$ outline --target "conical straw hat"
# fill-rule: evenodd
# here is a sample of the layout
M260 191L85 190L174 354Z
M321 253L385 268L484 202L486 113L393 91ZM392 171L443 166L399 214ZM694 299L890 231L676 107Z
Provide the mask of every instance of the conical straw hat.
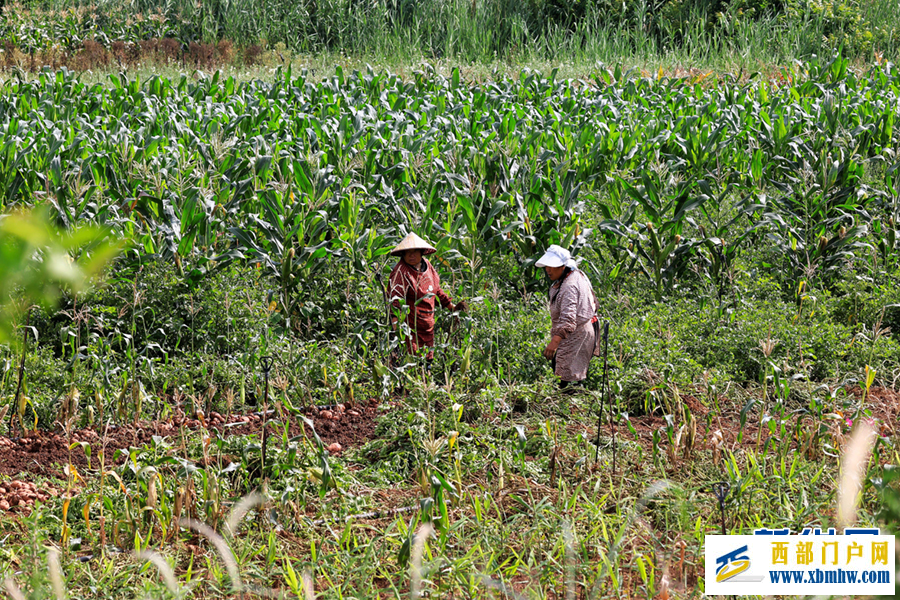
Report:
M410 233L389 253L392 255L401 257L406 250L410 250L417 249L422 251L423 255L427 255L435 253L437 250L420 237L414 233Z

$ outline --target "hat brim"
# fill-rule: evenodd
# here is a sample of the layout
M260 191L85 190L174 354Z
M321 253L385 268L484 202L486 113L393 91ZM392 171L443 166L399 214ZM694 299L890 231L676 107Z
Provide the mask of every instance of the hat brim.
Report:
M404 248L406 249L394 250L389 253L393 256L402 257L407 251L412 250L418 250L422 252L423 256L434 254L437 250L433 248Z
M539 268L548 267L554 268L564 266L565 262L557 255L555 253L547 252L535 263L535 266Z

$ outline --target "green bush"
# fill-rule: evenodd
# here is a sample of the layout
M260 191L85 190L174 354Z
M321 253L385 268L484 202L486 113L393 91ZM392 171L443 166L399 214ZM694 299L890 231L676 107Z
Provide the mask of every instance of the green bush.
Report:
M872 25L864 19L859 3L852 0L791 0L788 5L785 17L789 20L800 20L807 18L820 24L823 34L824 47L835 49L842 48L848 53L870 52L876 38Z

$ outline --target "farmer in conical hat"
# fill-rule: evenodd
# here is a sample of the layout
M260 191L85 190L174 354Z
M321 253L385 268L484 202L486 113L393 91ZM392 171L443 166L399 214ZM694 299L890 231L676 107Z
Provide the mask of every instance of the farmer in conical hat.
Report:
M549 292L551 321L551 339L543 351L545 358L552 360L555 374L560 377L560 388L565 390L587 378L588 367L591 357L599 354L599 321L596 314L597 304L590 282L567 250L557 245L551 245L535 265L544 269L551 283Z
M406 320L412 335L406 340L409 353L417 353L423 348L429 348L426 359L433 360L433 355L436 299L440 300L442 307L451 311L457 310L466 311L466 305L464 301L459 302L455 307L451 299L441 288L440 279L435 269L423 256L435 253L436 249L414 233L410 233L391 251L391 255L400 257L399 263L391 270L389 294L391 303L394 309L392 316L392 325L395 329L398 325L396 315L404 301L409 312Z

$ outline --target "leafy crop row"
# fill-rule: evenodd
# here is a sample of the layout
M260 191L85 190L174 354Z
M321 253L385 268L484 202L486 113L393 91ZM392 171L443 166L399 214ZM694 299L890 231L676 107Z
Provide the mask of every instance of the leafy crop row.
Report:
M413 228L434 241L443 260L464 273L472 293L482 284L484 268L504 254L527 266L545 244L591 245L609 259L595 276L613 283L632 272L646 277L659 298L698 273L715 281L723 295L735 257L750 243L769 247L771 270L825 283L839 278L843 265L871 255L878 269L896 262L900 193L896 130L898 76L886 68L859 78L839 56L827 64L810 64L790 85L635 78L619 71L600 71L591 81L559 81L524 72L518 80L478 84L421 73L408 82L386 73L342 73L318 84L285 72L272 84L206 78L196 82L154 78L144 82L111 76L111 86L86 86L68 72L44 73L37 80L6 82L0 96L0 201L4 207L48 201L62 225L88 221L134 236L141 254L198 259L188 281L236 260L260 264L283 284L285 306L314 286L315 274L327 260L343 266L345 273L364 274L397 238Z

